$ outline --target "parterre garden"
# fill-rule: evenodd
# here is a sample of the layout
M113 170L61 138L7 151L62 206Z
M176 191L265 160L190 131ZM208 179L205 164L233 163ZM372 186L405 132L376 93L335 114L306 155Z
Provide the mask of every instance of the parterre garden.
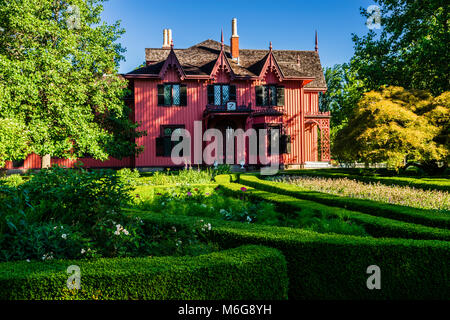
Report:
M143 174L127 169L116 171L54 168L23 176L13 175L0 180L0 284L0 299L448 299L450 295L450 221L449 178L439 178L433 188L433 178L428 179L424 188L418 178L396 185L394 177L381 183L350 177L345 173L321 171L286 171L274 177L265 177L254 174L233 174L224 166L216 169ZM366 271L370 265L380 266L382 286L380 290L369 290L366 283L369 276ZM66 269L71 265L79 266L81 273L81 289L68 289Z

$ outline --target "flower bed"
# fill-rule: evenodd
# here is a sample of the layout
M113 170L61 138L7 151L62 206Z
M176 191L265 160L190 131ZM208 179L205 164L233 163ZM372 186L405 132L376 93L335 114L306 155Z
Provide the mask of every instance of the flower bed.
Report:
M380 183L366 183L346 178L331 178L289 175L287 176L279 176L267 178L270 181L291 184L307 190L322 192L351 198L362 199L367 199L381 202L424 209L429 209L444 212L450 215L450 194L445 191L415 189L417 188L406 186L387 186Z
M283 174L290 175L302 175L332 178L345 178L352 179L363 182L379 183L390 186L393 185L402 186L406 186L428 190L435 190L450 191L450 180L448 176L440 177L425 177L419 178L415 177L395 176L385 176L377 174L365 175L357 174L358 170L346 169L321 169L319 170L288 170L283 172Z
M323 214L312 211L299 214L292 210L276 210L275 205L267 201L255 201L247 196L247 188L243 186L232 196L226 195L218 185L196 185L198 186L162 187L142 186L135 189L135 201L130 207L142 210L169 215L180 215L215 218L230 221L236 221L246 223L254 223L267 225L286 226L311 230L323 233L351 234L362 236L369 236L363 226L342 216Z
M274 203L281 212L297 212L301 215L308 215L316 213L322 215L350 220L359 225L363 226L367 233L374 237L410 238L411 239L450 240L450 230L429 227L421 225L380 217L340 208L331 207L315 202L301 199L283 194L279 194L261 190L255 189L248 187L248 195L257 201L263 200ZM223 184L224 189L231 195L239 194L240 190L244 185L234 183ZM259 184L267 189L278 190L278 188L268 185L272 181L265 184ZM243 175L239 180L244 180Z
M121 207L131 200L129 187L121 182L121 178L112 171L99 170L95 171L73 170L55 167L49 170L43 170L35 175L28 181L17 186L0 186L0 261L70 259L79 259L128 257L196 255L213 252L219 249L215 244L205 242L202 236L202 225L194 225L184 229L163 229L156 225L147 225L140 220L132 220L122 214Z
M291 196L300 199L308 200L334 207L338 207L361 212L378 217L382 217L407 222L446 229L450 229L450 216L435 211L401 206L383 203L369 200L344 197L303 189L294 185L273 182L261 179L254 175L240 175L240 182L246 185L254 187L263 190Z

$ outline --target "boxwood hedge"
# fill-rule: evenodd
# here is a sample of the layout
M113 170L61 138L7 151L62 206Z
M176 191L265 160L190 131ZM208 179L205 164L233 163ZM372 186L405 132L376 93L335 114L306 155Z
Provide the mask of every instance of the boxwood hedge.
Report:
M252 245L248 245L195 257L167 257L123 258L71 261L66 260L37 262L8 262L0 264L0 299L25 299L29 300L40 299L190 299L286 299L288 285L286 263L284 256L276 249ZM70 265L80 266L81 276L81 290L69 290L66 285L69 275L65 272Z
M316 212L325 214L332 216L344 217L364 227L368 233L374 237L408 238L411 239L436 240L450 240L450 230L436 228L380 217L378 217L362 213L334 207L330 207L322 204L281 194L272 193L248 187L246 193L250 198L265 200L273 203L277 206L278 210L284 211L288 210L301 212ZM226 192L231 195L242 194L241 188L246 186L235 183L225 183L221 185Z
M240 183L267 191L291 196L302 199L309 200L331 206L345 208L351 210L367 213L373 215L407 222L416 223L428 226L442 228L450 229L450 215L440 215L430 210L425 210L397 205L387 204L371 200L357 199L329 194L303 189L297 186L285 183L280 183L271 181L263 180L256 176L252 175L241 175L239 179Z
M289 299L450 299L450 272L449 268L450 250L449 242L430 240L387 239L367 238L344 235L321 234L311 231L282 227L267 226L210 219L204 219L213 225L208 237L224 246L231 248L246 244L255 244L268 246L279 249L286 256L289 279ZM195 217L162 215L134 210L127 213L131 215L137 215L143 219L157 223L167 223L173 225L191 225L201 218ZM368 277L367 268L372 265L380 266L381 273L381 290L369 290L366 285Z

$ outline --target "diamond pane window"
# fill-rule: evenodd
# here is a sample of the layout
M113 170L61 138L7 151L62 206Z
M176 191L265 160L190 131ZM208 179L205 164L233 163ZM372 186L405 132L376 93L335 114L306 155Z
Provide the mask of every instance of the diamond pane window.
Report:
M173 85L173 105L180 105L180 86L178 85Z
M229 100L229 86L227 85L223 85L222 88L222 104L225 105Z
M215 85L214 88L214 104L217 105L221 105L221 86L219 85Z

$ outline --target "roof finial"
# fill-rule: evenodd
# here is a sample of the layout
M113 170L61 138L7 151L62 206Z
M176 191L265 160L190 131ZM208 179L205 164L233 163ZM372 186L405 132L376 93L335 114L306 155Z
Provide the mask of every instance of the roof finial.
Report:
M315 34L315 51L318 52L318 34L316 29Z
M272 43L270 40L269 50L272 51Z
M173 38L172 40L171 38L171 44L170 45L172 50L174 47Z

